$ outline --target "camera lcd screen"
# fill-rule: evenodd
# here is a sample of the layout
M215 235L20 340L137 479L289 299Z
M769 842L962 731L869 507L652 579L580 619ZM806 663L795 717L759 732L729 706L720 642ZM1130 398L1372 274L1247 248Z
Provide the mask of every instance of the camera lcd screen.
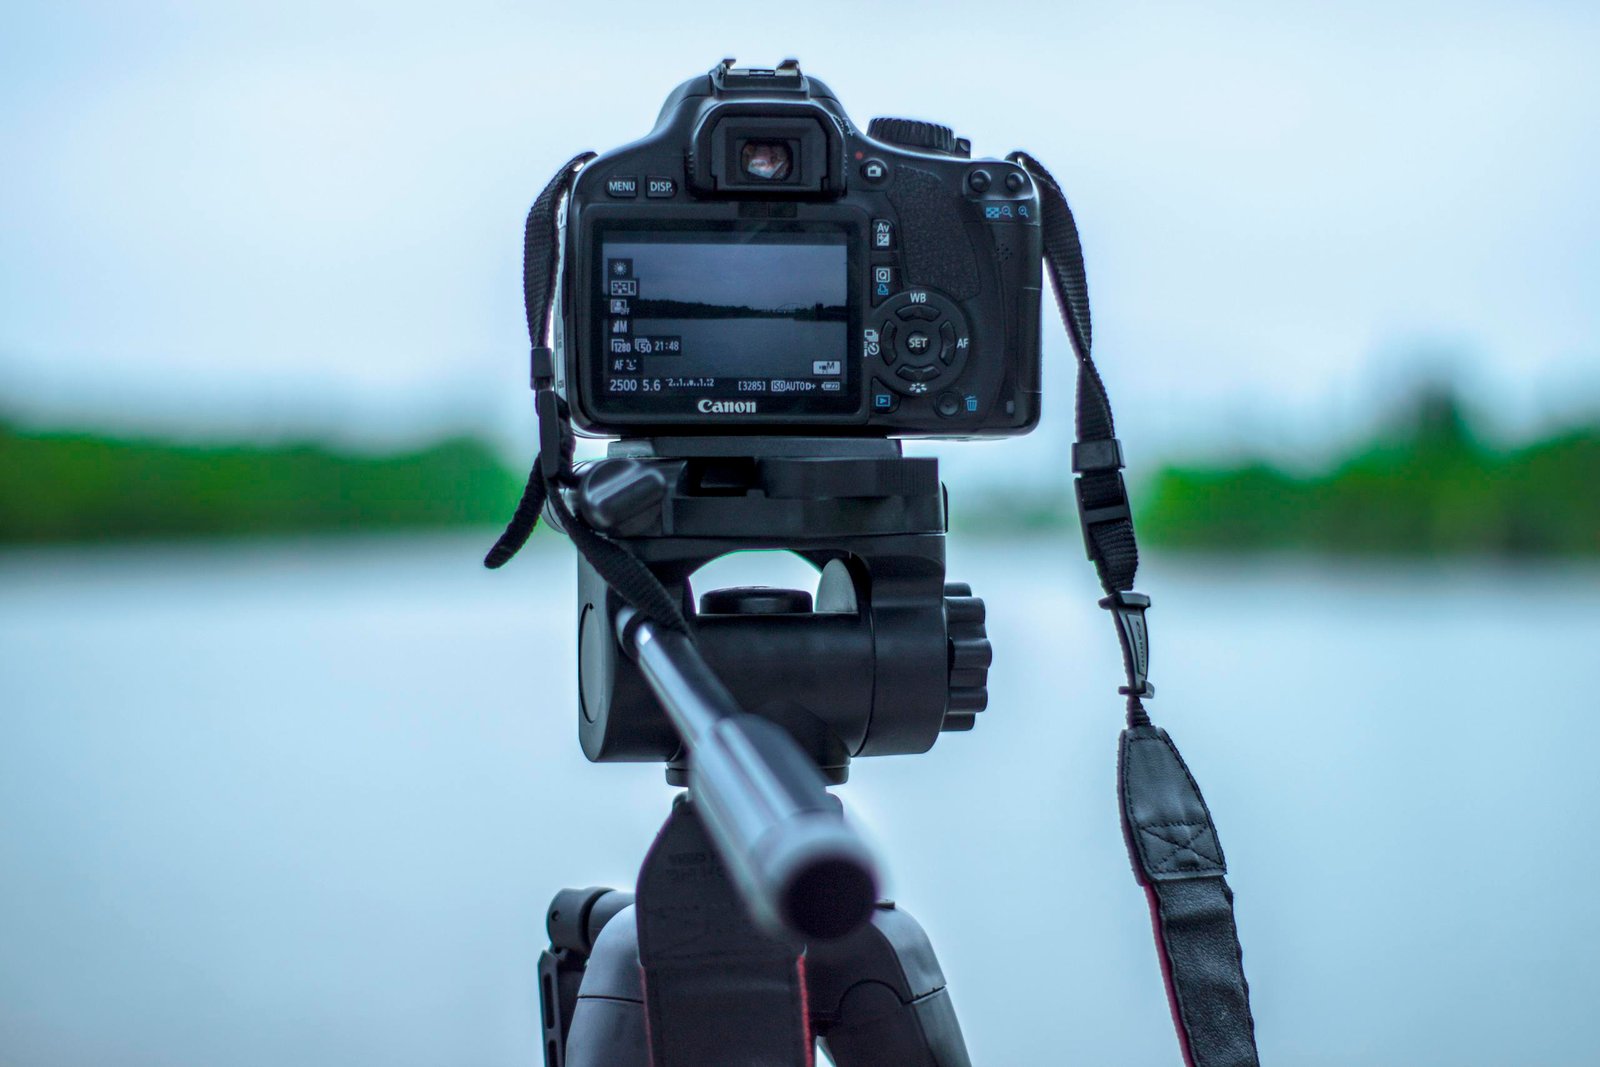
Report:
M860 396L849 342L851 326L849 232L839 225L763 223L723 229L651 230L605 229L599 238L597 266L601 410L666 415L840 414L855 411Z

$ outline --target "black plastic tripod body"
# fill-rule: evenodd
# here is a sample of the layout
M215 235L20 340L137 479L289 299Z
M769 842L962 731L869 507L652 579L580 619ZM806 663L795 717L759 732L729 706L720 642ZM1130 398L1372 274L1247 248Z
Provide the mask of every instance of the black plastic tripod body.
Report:
M812 1064L812 1041L821 1041L838 1067L971 1067L939 962L921 926L890 901L878 904L868 923L841 939L804 944L767 935L752 923L715 854L692 802L680 798L644 862L635 896L610 890L566 891L552 905L552 929L560 929L568 910L591 919L567 927L579 935L546 953L541 965L548 1023L567 1024L564 1038L547 1036L546 1063L574 1067L795 1067ZM554 989L566 994L559 1007L550 1002ZM560 1040L565 1056L550 1044Z
M682 605L695 651L743 712L780 727L810 766L775 770L844 782L851 756L926 751L942 731L968 729L984 706L990 653L981 601L944 579L945 506L935 460L902 458L896 442L677 439L623 443L586 471L572 502L582 519L636 556ZM797 936L795 927L827 930L829 884L826 861L764 914L743 864L708 831L740 819L738 789L709 792L694 744L665 708L695 702L693 670L678 676L672 636L641 629L621 596L579 560L580 736L591 760L665 761L671 784L687 785L642 866L634 896L600 889L563 891L550 906L551 948L540 961L548 1067L802 1067L813 1062L813 1040L821 1040L839 1066L967 1067L969 1060L937 960L919 925L893 904L879 902L866 920L831 938ZM694 603L688 580L701 566L731 551L788 549L822 570L815 602L802 591L746 588L709 591Z

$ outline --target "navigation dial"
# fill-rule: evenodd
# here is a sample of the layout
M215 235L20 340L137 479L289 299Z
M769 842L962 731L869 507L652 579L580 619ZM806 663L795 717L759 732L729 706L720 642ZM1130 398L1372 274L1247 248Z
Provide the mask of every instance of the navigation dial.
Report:
M914 395L927 394L933 386L947 387L961 375L970 352L970 334L965 317L954 300L932 289L912 288L897 294L874 310L882 366L880 380L903 394Z

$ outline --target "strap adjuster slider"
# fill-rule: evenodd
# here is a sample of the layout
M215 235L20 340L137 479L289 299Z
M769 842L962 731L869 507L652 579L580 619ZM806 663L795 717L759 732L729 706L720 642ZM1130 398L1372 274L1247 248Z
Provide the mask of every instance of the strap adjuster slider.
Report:
M1092 531L1095 526L1124 521L1132 523L1132 516L1123 473L1119 470L1113 470L1083 474L1076 477L1075 486L1081 529L1086 553L1089 559L1098 563L1100 558ZM1097 498L1097 506L1089 506L1085 497ZM1114 492L1108 492L1107 478L1114 481Z
M1115 438L1074 442L1072 449L1072 469L1075 473L1121 469L1125 467L1124 458L1120 440Z
M553 383L555 374L554 370L553 351L550 347L539 346L531 349L530 358L530 387L536 391Z

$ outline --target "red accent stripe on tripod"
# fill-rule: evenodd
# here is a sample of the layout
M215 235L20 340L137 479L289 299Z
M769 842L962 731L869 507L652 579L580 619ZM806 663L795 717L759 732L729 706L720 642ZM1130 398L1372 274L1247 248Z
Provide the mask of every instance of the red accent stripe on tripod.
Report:
M806 960L803 952L796 960L799 983L801 1019L804 1037L805 1067L815 1067L815 1038L811 1029L809 1011L809 994L806 976Z

